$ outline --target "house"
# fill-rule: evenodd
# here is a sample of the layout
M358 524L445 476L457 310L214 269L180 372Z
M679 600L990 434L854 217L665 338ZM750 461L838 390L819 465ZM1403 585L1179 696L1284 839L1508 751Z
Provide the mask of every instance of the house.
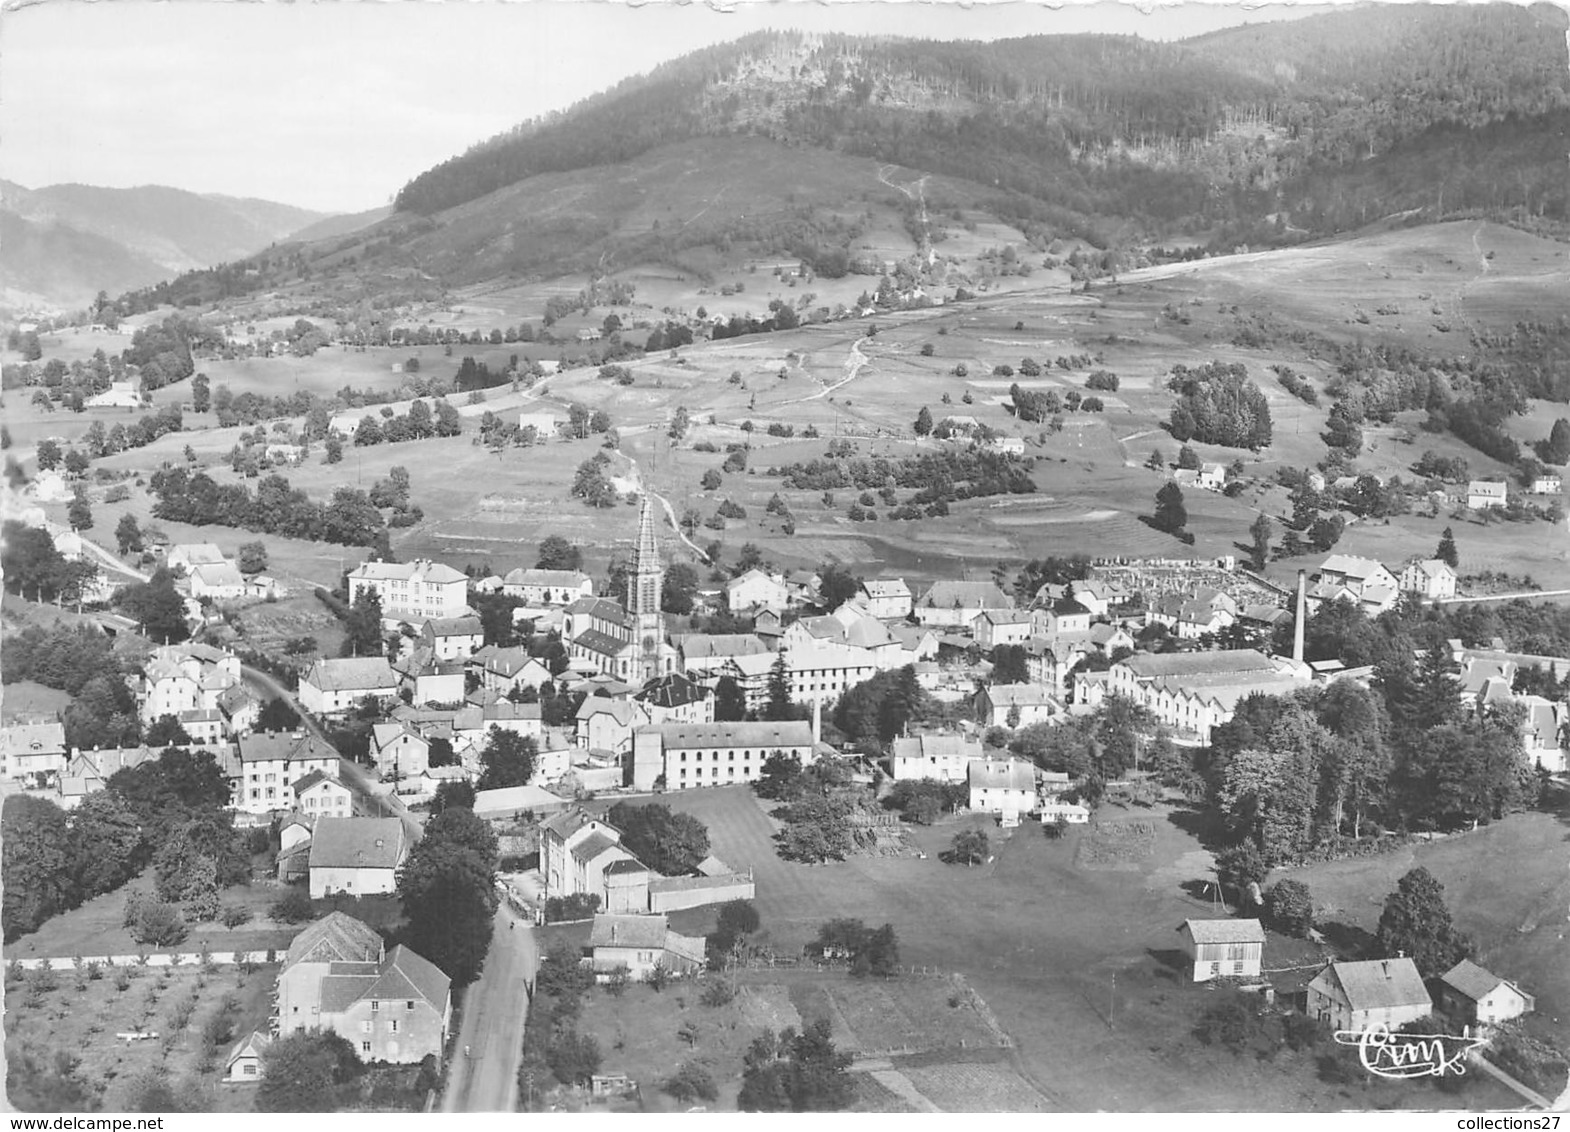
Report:
M357 797L339 778L320 769L310 772L292 785L295 809L312 820L325 816L343 818L353 817L358 813Z
M377 699L394 699L398 696L399 682L384 656L363 658L318 658L299 683L299 702L304 709L316 715L332 715L346 713L354 704L368 696Z
M558 813L570 808L573 803L568 799L560 797L533 784L479 791L472 809L475 816L490 820L514 820L525 814L546 815Z
M1014 684L1010 685L992 685L977 692L974 701L978 721L985 727L1025 727L1034 723L1047 722L1058 713L1059 707L1046 687L1033 684Z
M417 705L437 704L446 705L461 703L465 696L468 669L461 659L442 660L435 658L430 648L422 644L407 657L393 666L400 683L400 693L408 693L410 703Z
M232 1047L226 1059L223 1083L254 1083L260 1080L262 1075L261 1062L262 1056L273 1040L270 1034L257 1030L243 1037Z
M903 578L889 579L871 579L862 582L858 590L871 616L881 619L904 619L910 615L913 603L912 593Z
M619 844L621 832L601 819L591 817L580 808L553 815L540 824L539 867L546 897L563 897L581 894L601 896L602 907L606 905L606 871L613 862L637 859Z
M915 604L913 612L918 622L924 626L955 627L968 628L982 612L991 609L1003 610L1014 608L1014 602L992 582L945 581L937 582L925 592Z
M1508 502L1508 493L1507 484L1502 481L1471 481L1468 486L1467 497L1467 507L1474 510L1505 507Z
M1150 711L1154 717L1174 730L1181 739L1208 742L1211 728L1232 718L1237 703L1250 694L1284 695L1310 682L1310 673L1288 660L1277 661L1254 649L1152 655L1141 653L1126 657L1110 666L1106 693L1122 695Z
M1196 473L1195 484L1200 488L1212 491L1221 491L1225 488L1227 474L1225 465L1218 463L1203 463Z
M421 638L435 660L442 661L467 658L482 647L484 642L483 629L479 617L466 617L442 619L428 619L421 627Z
M430 742L405 722L382 722L373 724L371 731L370 753L374 760L381 779L402 779L420 777L429 767Z
M165 564L171 571L178 567L184 569L188 575L198 565L219 565L228 561L216 544L206 543L198 544L178 544L170 546L165 557Z
M1535 1010L1535 998L1513 983L1493 974L1467 959L1463 959L1438 979L1439 1009L1459 1025L1491 1027Z
M1023 455L1025 451L1025 443L1022 437L1006 436L999 435L992 438L987 446L995 451L1016 455Z
M769 575L758 569L752 568L725 583L726 606L732 613L758 609L767 609L782 613L788 606L788 591L782 577Z
M387 951L380 936L371 927L337 910L306 927L291 944L279 974L276 995L276 1029L280 1036L310 1030L331 1031L350 1041L361 1060L413 1064L429 1056L441 1059L451 1023L451 981L433 963L402 945Z
M1021 610L986 610L972 622L972 633L978 645L987 650L1006 645L1021 645L1032 636L1032 617L1029 612Z
M430 619L452 619L468 614L466 576L449 566L423 559L407 563L364 562L347 576L351 599L366 590L378 593L384 622L393 627L404 621L416 626Z
M482 688L504 695L523 688L538 690L541 684L551 680L550 668L522 648L502 648L498 646L484 646L467 659L469 669L478 673Z
M290 808L294 803L292 786L314 770L336 775L340 759L336 751L307 733L302 731L291 733L259 733L240 736L238 740L241 783L230 805L241 812L260 815Z
M701 724L714 723L714 697L707 687L683 673L672 673L649 682L634 698L649 724L684 723Z
M234 564L229 562L200 564L193 567L190 572L189 582L191 595L197 599L227 600L244 596L247 588L246 581Z
M890 760L890 777L896 781L930 779L950 783L967 782L969 765L984 757L981 739L953 733L925 733L893 740Z
M632 981L646 981L656 966L676 976L695 974L706 966L706 942L704 938L683 936L671 930L666 915L629 915L600 913L594 917L587 948L595 975L607 975L624 967Z
M1454 597L1456 593L1457 576L1455 570L1442 560L1438 559L1412 561L1403 570L1399 580L1400 591L1414 593L1428 599L1440 599Z
M1321 564L1317 577L1319 582L1344 587L1361 600L1369 589L1400 591L1400 582L1380 563L1371 559L1342 554L1332 554Z
M287 590L278 580L268 574L257 574L245 579L245 587L244 596L266 599L277 599L285 596Z
M4 779L43 786L49 778L59 776L67 767L67 753L63 725L59 720L11 725L0 728L0 762Z
M1017 817L1034 809L1038 802L1035 766L1027 761L1009 759L1000 760L984 759L968 763L967 778L969 790L969 807L974 811Z
M775 754L783 754L807 765L816 760L816 738L811 724L804 721L768 722L762 721L700 724L671 724L638 728L633 737L633 788L651 791L662 778L666 791L755 782L761 775L766 761Z
M1319 972L1308 985L1306 1007L1307 1016L1331 1025L1334 1030L1359 1033L1377 1025L1393 1031L1408 1023L1431 1015L1432 1003L1418 969L1410 958L1399 957L1355 962L1332 962Z
M1201 982L1220 977L1260 977L1265 934L1259 919L1190 919L1178 929L1183 938L1185 951L1192 965L1192 980Z
M135 381L111 381L108 389L89 398L83 403L86 408L139 408L142 403L139 380Z
M1541 474L1535 477L1529 489L1531 494L1542 495L1562 495L1563 488L1562 477L1557 474Z
M1109 615L1112 606L1126 603L1130 596L1122 587L1103 579L1090 578L1066 583L1044 583L1033 596L1033 607L1047 608L1053 602L1065 597L1072 597L1088 610L1093 617L1105 617Z
M518 429L534 428L539 439L555 438L562 419L553 412L547 410L529 409L521 412L518 421Z
M228 651L196 643L155 648L144 663L143 678L139 691L141 720L148 726L164 715L172 715L183 722L189 714L229 706L228 714L232 720L238 716L244 721L246 706L230 693L244 692L239 659ZM235 725L236 732L247 728Z
M310 894L314 899L340 892L355 896L393 892L396 888L396 872L407 856L410 846L402 820L398 818L346 817L324 817L317 820L313 828L309 860Z
M530 607L565 607L580 599L593 597L593 582L589 576L579 571L558 570L534 568L527 569L520 568L511 571L503 577L503 594L521 599Z
M1526 710L1522 725L1522 742L1527 758L1538 768L1552 774L1562 774L1566 768L1566 756L1562 741L1564 733L1567 710L1565 705L1534 694L1513 695L1513 700Z
M1034 634L1045 637L1054 637L1088 632L1091 622L1092 612L1089 607L1079 601L1071 590L1056 599L1048 599L1034 604L1031 615Z
M586 749L607 751L621 755L631 747L633 734L636 729L647 724L647 716L639 703L592 695L585 698L575 715L577 746Z

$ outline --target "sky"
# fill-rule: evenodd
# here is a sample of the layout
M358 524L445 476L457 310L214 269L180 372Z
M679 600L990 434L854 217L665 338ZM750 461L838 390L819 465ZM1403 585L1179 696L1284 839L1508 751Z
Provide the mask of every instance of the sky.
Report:
M47 0L29 5L10 0L0 17L0 177L33 188L71 182L117 187L153 184L276 201L326 212L353 212L384 205L409 178L491 135L571 103L691 50L768 27L950 39L1099 31L1171 40L1245 22L1301 17L1326 8L1196 3L1153 5L1147 15L1128 3L1066 3L1057 8L1025 3L815 2L735 3L726 10L699 4L597 2L590 0L346 0L288 3L211 0Z

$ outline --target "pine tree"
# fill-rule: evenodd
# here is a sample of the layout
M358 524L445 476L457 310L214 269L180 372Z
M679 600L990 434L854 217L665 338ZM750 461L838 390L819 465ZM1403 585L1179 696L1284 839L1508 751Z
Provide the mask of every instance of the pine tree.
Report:
M1454 570L1458 567L1459 560L1457 548L1452 528L1446 527L1442 533L1435 555L1440 560L1444 562Z
M932 431L934 423L932 415L928 407L924 405L919 412L913 426L916 434L923 437L929 435Z
M1156 510L1153 522L1157 529L1170 534L1177 534L1186 527L1187 514L1182 491L1175 482L1168 482L1156 493Z
M1262 572L1265 568L1268 558L1270 537L1273 532L1273 525L1268 516L1261 512L1249 529L1252 539L1252 568L1257 572Z
M1456 931L1444 899L1444 887L1426 868L1418 867L1401 877L1396 891L1387 897L1378 925L1377 944L1381 955L1391 958L1403 955L1412 959L1424 979L1438 977L1470 952L1470 945L1465 936Z
M784 649L777 654L769 674L767 685L767 703L765 709L765 719L772 721L781 721L793 718L794 706L791 695L789 670L787 666Z

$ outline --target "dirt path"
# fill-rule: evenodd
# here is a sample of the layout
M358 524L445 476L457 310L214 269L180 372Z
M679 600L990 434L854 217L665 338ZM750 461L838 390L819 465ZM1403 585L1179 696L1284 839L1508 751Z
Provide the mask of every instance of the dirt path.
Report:
M705 564L711 564L708 555L689 538L680 526L671 504L665 497L655 492L643 481L637 459L625 453L621 453L628 461L631 468L632 478L638 483L639 490L647 494L661 505L672 528L683 543L690 550Z
M909 188L889 180L887 174L898 166L886 165L879 168L877 178L883 184L900 192L908 199L916 202L919 207L919 215L923 233L919 253L930 267L935 258L935 254L932 249L929 215L924 194L924 186L930 175L923 175L913 183L917 191L913 193Z
M848 384L858 376L861 369L871 361L861 350L861 344L870 339L858 338L851 345L848 357L845 364L845 376L835 383L807 396L784 402L782 406L802 403L823 398Z

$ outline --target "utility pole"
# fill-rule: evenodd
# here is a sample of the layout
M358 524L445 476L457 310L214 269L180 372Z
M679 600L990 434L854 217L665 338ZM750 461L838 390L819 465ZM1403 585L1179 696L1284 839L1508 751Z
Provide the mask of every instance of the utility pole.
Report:
M1109 1029L1115 1029L1115 1021L1114 1023L1115 1009L1116 973L1114 970L1111 977L1111 992L1109 1004L1109 1012L1108 1021Z

